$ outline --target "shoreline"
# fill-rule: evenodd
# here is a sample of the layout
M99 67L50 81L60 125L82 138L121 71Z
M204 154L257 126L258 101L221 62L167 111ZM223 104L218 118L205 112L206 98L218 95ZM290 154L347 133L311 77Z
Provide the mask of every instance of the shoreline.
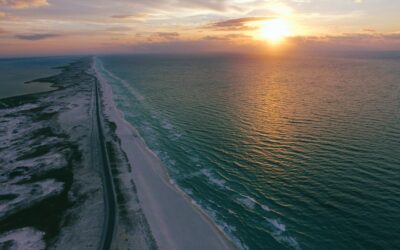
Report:
M120 141L121 148L125 153L134 173L132 176L137 187L140 204L149 223L151 231L160 249L237 249L235 245L215 223L198 205L194 204L190 197L179 188L169 177L166 168L159 158L149 149L134 127L125 120L123 114L117 107L114 101L111 87L100 73L96 65L95 58L92 62L92 67L94 74L100 84L101 97L104 105L103 113L107 119L116 124L116 134Z

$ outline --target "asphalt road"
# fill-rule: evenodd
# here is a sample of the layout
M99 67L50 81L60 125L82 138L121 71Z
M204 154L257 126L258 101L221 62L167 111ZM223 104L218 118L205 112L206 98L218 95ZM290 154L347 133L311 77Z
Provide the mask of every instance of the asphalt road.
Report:
M107 250L111 249L112 244L114 239L114 235L116 226L116 196L114 187L113 178L111 173L110 162L106 146L103 127L102 120L101 104L101 100L98 80L93 76L95 83L95 103L97 127L98 135L100 144L100 148L102 159L102 169L103 185L105 208L105 221L101 240L100 249Z

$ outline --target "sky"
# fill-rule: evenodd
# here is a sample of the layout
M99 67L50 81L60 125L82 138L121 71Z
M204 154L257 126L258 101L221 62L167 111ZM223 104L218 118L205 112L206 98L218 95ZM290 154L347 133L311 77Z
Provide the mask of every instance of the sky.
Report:
M400 0L218 0L68 0L0 0L0 57L18 56L96 53L210 53L214 52L227 53L287 53L295 51L312 52L319 51L380 50L400 50Z

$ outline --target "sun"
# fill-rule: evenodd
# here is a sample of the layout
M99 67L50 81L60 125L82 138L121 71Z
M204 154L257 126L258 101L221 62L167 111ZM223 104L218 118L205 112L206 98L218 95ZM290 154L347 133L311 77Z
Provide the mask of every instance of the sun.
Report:
M261 39L269 41L273 43L278 43L282 41L285 37L290 36L291 33L290 28L288 22L282 19L272 19L274 20L269 20L264 22L261 24L260 33L259 35Z

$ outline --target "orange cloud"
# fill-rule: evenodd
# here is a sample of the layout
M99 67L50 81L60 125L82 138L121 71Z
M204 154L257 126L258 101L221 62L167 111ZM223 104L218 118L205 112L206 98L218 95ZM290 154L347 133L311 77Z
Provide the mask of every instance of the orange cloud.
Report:
M0 0L0 6L18 9L28 8L35 7L39 7L44 6L49 4L47 0Z
M155 42L162 42L177 41L175 40L179 39L180 35L178 32L144 32L142 33L138 33L136 34L136 38L139 38L141 41L143 37L146 42L154 43Z
M16 17L12 15L5 12L1 12L0 10L0 20L13 20L17 19Z

